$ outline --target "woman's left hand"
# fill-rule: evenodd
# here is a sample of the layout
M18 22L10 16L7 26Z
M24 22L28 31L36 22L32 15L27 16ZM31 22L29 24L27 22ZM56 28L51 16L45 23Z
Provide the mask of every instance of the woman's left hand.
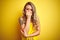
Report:
M25 32L27 31L21 30L21 34L22 33L24 37L28 37L27 33Z

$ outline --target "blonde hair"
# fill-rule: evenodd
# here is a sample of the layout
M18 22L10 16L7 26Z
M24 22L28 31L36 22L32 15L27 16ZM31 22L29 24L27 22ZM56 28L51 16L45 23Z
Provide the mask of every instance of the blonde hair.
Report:
M30 5L32 8L32 13L31 20L33 24L33 26L39 26L37 25L38 23L37 19L38 21L36 14L36 9L33 3L31 2L27 2L24 7L23 12L23 17L25 25L26 23L26 19L27 19L25 10L27 5Z

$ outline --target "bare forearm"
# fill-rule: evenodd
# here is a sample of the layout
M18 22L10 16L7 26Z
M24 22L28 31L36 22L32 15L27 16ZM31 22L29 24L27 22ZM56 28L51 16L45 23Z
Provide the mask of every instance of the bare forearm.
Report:
M27 36L30 37L31 37L39 35L40 33L41 32L37 31L29 35Z
M31 34L27 35L26 31L22 32L21 30L21 32L24 36L25 37L31 37L39 35L40 33L41 32L37 31Z
M30 23L30 18L28 18L26 22L26 25L24 29L27 33L28 32Z

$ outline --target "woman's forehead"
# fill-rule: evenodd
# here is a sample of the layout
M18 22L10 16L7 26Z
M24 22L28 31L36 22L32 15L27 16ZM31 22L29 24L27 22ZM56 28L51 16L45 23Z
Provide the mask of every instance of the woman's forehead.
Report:
M32 9L31 5L27 5L26 8L31 9Z

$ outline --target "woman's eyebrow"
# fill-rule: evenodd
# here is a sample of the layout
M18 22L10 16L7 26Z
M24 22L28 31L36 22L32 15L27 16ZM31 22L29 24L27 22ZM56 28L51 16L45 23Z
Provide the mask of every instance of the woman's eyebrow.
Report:
M31 9L29 8L25 8L28 9L32 10L32 7Z

